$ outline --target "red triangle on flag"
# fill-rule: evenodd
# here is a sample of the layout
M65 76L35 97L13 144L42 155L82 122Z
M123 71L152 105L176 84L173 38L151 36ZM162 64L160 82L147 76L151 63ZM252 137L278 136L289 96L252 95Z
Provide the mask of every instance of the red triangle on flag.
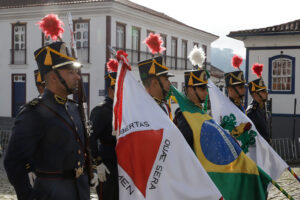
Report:
M148 180L159 150L160 145L163 137L163 128L158 130L147 130L134 132L127 135L123 137L119 138L118 142L116 146L116 152L118 160L118 163L129 176L133 181L135 185L146 198L146 189Z

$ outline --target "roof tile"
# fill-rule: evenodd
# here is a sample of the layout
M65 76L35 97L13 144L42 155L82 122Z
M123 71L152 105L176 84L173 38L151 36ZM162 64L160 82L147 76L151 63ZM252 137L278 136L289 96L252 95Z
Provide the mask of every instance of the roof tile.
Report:
M282 24L272 26L263 28L253 29L243 30L237 31L233 31L228 34L229 37L247 36L256 35L260 35L273 34L271 33L278 34L287 34L300 33L299 27L300 19L298 20L297 20L289 22Z

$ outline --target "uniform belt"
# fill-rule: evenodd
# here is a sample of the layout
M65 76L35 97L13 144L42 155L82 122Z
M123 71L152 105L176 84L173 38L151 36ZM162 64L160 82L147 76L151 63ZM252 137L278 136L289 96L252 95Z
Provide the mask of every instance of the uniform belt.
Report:
M53 172L38 170L38 168L35 172L37 177L49 179L74 179L78 178L85 172L84 168L80 167L73 170L54 171Z

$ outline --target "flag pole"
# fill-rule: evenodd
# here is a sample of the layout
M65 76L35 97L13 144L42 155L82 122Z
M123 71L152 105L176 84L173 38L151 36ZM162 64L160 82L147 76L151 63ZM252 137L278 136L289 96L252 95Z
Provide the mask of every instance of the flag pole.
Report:
M290 173L299 181L297 182L300 182L300 178L298 176L291 168L292 167L289 167L287 168Z
M294 200L294 198L287 193L279 184L275 181L264 171L259 167L258 168L260 173L270 182L283 194L290 200Z
M279 190L290 200L294 200L294 198L287 193L281 186L279 186L277 182L273 180L271 180L272 184Z

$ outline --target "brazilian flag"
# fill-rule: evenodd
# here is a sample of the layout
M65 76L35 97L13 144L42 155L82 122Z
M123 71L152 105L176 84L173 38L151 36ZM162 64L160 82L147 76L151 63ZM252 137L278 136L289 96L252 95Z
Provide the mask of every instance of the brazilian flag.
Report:
M194 151L199 160L226 200L261 200L266 199L267 187L270 180L262 170L258 168L255 162L248 157L246 155L235 140L230 136L228 132L219 125L207 114L203 112L200 108L196 106L184 95L171 86L172 91L186 120L193 131L194 145Z

